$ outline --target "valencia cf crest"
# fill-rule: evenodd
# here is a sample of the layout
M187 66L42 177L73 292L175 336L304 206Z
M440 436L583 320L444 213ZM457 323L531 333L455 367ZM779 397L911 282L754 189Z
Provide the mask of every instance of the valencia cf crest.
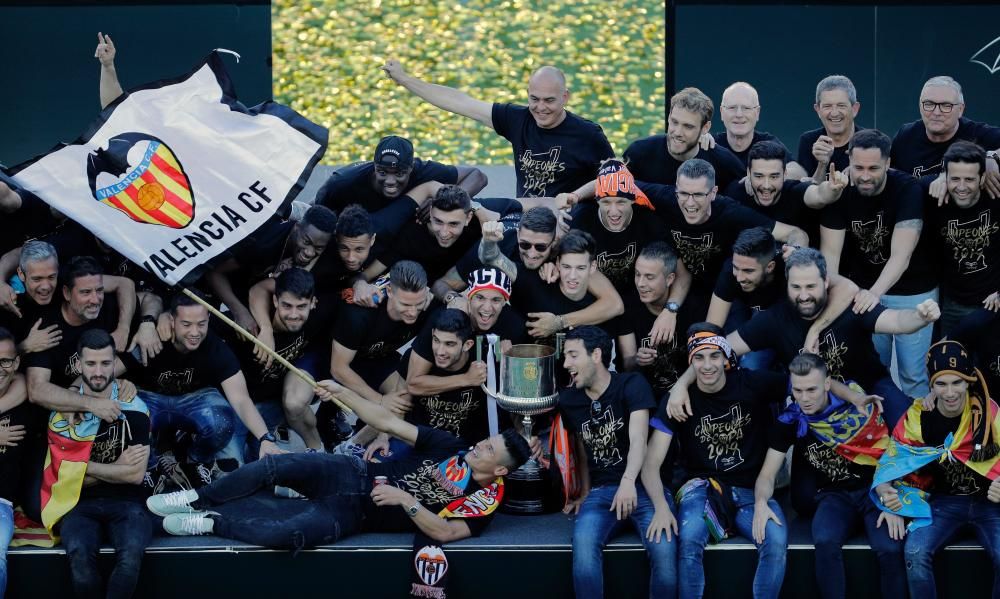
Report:
M433 586L439 582L447 572L448 566L447 558L441 548L433 545L427 545L420 549L417 553L414 563L417 574L421 581L426 585Z
M88 155L87 173L91 192L96 200L122 212L134 221L180 229L188 225L194 216L194 196L190 182L180 162L172 150L160 140L148 134L130 132L114 136L109 140L107 148L101 148Z

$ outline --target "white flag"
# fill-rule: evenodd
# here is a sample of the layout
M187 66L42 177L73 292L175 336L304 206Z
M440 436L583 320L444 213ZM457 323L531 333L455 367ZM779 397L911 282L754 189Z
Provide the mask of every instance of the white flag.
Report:
M81 139L14 169L13 180L80 224L117 250L169 284L176 284L210 260L252 233L298 194L327 147L327 130L280 104L271 102L249 109L238 102L220 57L213 52L199 68L181 79L154 83L132 92L112 104Z

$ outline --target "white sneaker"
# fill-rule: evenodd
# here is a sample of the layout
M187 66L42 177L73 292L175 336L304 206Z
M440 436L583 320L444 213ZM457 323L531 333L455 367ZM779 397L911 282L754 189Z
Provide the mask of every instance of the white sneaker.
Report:
M153 513L159 516L164 517L173 514L180 514L191 513L196 511L190 504L199 498L196 491L192 490L184 490L175 492L164 494L153 495L147 498L146 503L148 509Z
M163 522L163 527L166 532L172 535L179 536L189 536L210 534L214 532L214 522L209 516L212 512L195 512L191 513L175 513L165 516Z

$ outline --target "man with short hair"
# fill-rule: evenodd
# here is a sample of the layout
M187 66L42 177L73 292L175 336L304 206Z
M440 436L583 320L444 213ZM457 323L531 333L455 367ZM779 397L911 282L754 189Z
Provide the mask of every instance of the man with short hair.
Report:
M815 546L815 574L820 597L833 599L846 597L846 577L843 560L843 544L862 526L879 564L882 597L906 597L905 567L903 556L904 521L899 516L879 511L867 496L877 462L887 448L889 431L879 411L873 405L859 407L850 402L857 401L843 396L843 385L835 388L822 357L805 352L795 357L789 365L790 387L794 403L788 406L769 429L767 454L756 482L753 532L756 541L764 539L766 523L774 516L767 504L772 498L778 472L784 464L788 448L793 448L792 471L808 470L807 478L816 481L816 508L812 520L812 535ZM793 476L792 485L799 479Z
M671 98L666 134L659 134L633 141L625 151L623 157L637 180L647 183L674 185L678 180L680 167L684 162L695 158L703 160L712 165L720 188L725 189L729 184L742 178L745 170L743 163L729 149L719 146L707 150L700 147L700 137L710 131L714 107L712 101L698 89L689 87L681 90Z
M423 161L414 157L413 145L407 138L391 135L382 138L376 146L373 160L343 167L334 172L316 194L315 203L330 208L340 214L349 204L358 204L371 214L377 232L393 235L408 221L412 219L420 205L406 194L412 189L428 181L457 185L463 188L470 196L474 196L487 185L487 177L475 167L445 165L434 161Z
M333 381L321 381L316 389L322 400L340 400L366 423L413 446L413 450L406 458L382 463L368 463L355 456L315 453L300 453L268 456L198 490L150 497L146 506L154 513L164 517L163 528L173 535L216 534L261 546L296 549L331 543L361 531L419 531L441 544L479 535L491 521L503 498L504 476L521 466L532 454L526 440L511 429L478 442L469 450L467 443L446 432L411 424ZM291 488L307 499L277 498L272 494L275 485ZM387 484L372 484L380 476L388 478ZM477 500L479 508L470 507Z
M687 349L693 377L680 379L674 388L691 386L691 418L684 421L668 418L667 401L662 401L651 423L653 430L642 471L642 480L655 506L654 525L678 528L679 597L701 597L706 589L702 555L711 535L718 541L733 530L753 540L758 548L758 562L753 588L753 597L778 597L784 576L787 544L787 526L780 507L772 498L768 503L773 522L766 522L766 535L752 535L754 497L753 486L766 452L767 431L772 421L771 406L784 401L787 382L783 375L767 371L749 371L737 367L735 355L718 327L709 323L697 323L688 329ZM680 443L680 459L689 480L678 490L678 518L674 516L664 490L660 470L675 435ZM718 528L708 526L710 521L718 523Z
M66 464L81 458L66 455L55 475L57 479L47 490L50 494L43 521L50 530L56 524L69 561L71 578L75 593L82 597L131 597L136 588L144 552L152 537L152 523L143 505L149 490L143 485L149 456L150 420L148 408L134 389L115 378L115 352L113 340L107 332L100 329L89 329L80 336L77 347L79 357L81 385L78 394L87 401L96 398L115 403L121 410L120 416L108 422L85 410L71 422L61 412L53 412L50 421L50 435L61 437L56 431L67 431L68 442L86 444L85 472L77 474ZM98 564L98 554L105 537L114 548L115 565L105 585ZM51 440L50 453L55 464L60 443Z
M22 464L25 437L36 427L30 413L30 406L26 403L27 389L23 374L18 372L20 362L14 337L7 329L0 327L0 595L5 594L7 583L7 548L14 533L14 506L17 501L25 468Z
M939 269L941 290L941 335L949 337L961 319L981 308L986 300L1000 289L1000 211L995 200L985 195L986 153L980 146L966 141L956 141L945 151L943 158L945 180L950 201L942 205L929 193L925 197L926 234L933 246L932 255L939 256L943 268ZM929 183L925 178L921 184Z
M615 155L601 127L564 109L569 97L565 75L554 66L542 66L533 73L528 83L528 107L507 103L491 103L475 99L460 90L426 82L406 73L399 61L390 58L382 68L391 79L425 101L439 108L477 121L493 129L511 143L514 156L517 197L555 197L558 193L572 191L592 178L602 160Z
M809 175L795 162L788 160L788 149L775 135L755 129L762 111L757 90L747 82L735 82L726 88L723 92L720 104L720 116L724 126L724 130L714 135L713 139L718 145L729 150L740 160L744 167L749 167L748 155L752 146L763 141L773 142L784 149L785 157L783 158L787 179L796 180Z
M573 582L576 597L604 597L602 549L627 518L641 538L650 561L650 597L673 597L677 590L676 542L670 535L677 530L668 526L656 528L653 505L642 484L637 482L645 455L650 410L656 406L650 386L639 373L613 373L608 370L611 361L612 341L606 332L594 326L581 326L567 333L563 350L565 367L571 376L571 387L560 390L558 408L569 431L575 435L577 459L587 463L580 470L582 483L581 496L566 504L564 511L577 513L573 536Z
M937 277L927 251L927 240L920 244L923 225L923 193L917 181L910 174L890 168L890 139L878 130L868 129L855 134L850 143L850 176L852 185L841 190L838 201L823 213L821 232L821 249L831 273L838 273L841 256L846 246L845 267L841 273L856 283L861 289L855 299L854 311L865 312L880 303L890 309L912 309L928 299L938 300ZM875 345L883 364L888 367L895 351L901 389L910 396L923 396L928 392L924 356L931 342L932 328L927 327L907 335L892 336L876 335Z
M894 137L890 154L894 168L907 172L918 178L930 175L937 175L942 172L942 158L951 144L957 141L968 141L990 150L1000 149L1000 127L973 121L964 117L965 104L961 85L950 76L935 76L927 80L921 90L918 103L921 119L903 125ZM997 159L991 155L986 184L987 190L993 198L1000 197L1000 178L997 167Z
M831 163L839 171L845 171L850 163L847 151L848 145L857 130L855 120L861 106L857 99L857 92L851 80L844 75L831 75L824 78L816 86L814 109L822 124L820 128L804 132L800 137L797 161L814 181L819 183L826 179Z

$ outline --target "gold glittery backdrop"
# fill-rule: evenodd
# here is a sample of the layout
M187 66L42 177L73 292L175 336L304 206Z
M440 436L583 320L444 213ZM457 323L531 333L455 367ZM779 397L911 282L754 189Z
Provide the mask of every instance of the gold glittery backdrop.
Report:
M620 153L634 138L663 131L664 7L663 0L471 0L443 3L402 0L339 1L331 0L273 0L274 97L330 129L330 144L323 162L338 165L369 158L379 137L393 132L411 138L420 157L465 164L502 164L512 162L509 144L485 126L429 106L385 77L379 68L388 57L399 59L409 73L433 82L462 89L479 100L526 102L526 82L533 69L551 63L567 72L571 94L568 109L602 125L615 150Z

